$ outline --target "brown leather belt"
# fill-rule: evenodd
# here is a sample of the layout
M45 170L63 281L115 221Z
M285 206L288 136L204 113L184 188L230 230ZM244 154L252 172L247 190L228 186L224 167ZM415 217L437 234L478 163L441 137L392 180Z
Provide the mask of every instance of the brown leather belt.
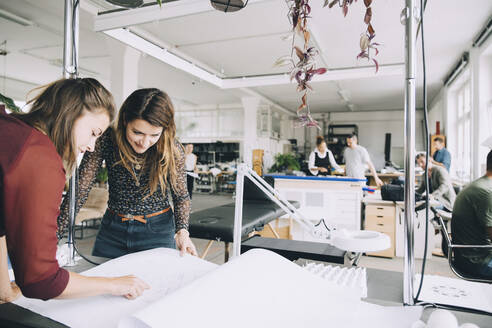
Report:
M160 211L153 213L145 215L141 215L123 214L116 213L113 211L109 209L108 210L112 213L122 218L121 220L122 222L131 221L135 220L145 224L147 222L146 218L150 218L164 213L168 211L171 208L169 207Z

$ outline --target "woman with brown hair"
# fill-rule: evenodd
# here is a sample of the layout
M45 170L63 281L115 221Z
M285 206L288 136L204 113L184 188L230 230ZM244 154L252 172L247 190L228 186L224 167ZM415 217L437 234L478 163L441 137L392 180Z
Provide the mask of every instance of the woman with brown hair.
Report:
M0 110L0 237L0 301L12 301L18 294L15 286L12 288L7 274L5 240L15 276L15 281L25 297L44 299L83 297L109 293L134 298L140 295L148 286L141 280L133 276L112 278L86 277L60 268L56 259L57 241L57 219L67 172L72 172L78 153L93 152L96 140L107 128L114 115L114 106L111 94L95 79L84 79L63 79L52 83L44 88L39 95L30 101L31 109L27 114L7 114L4 110Z
M174 110L172 103L167 94L158 89L151 88L137 90L126 99L119 112L117 126L107 130L99 140L93 153L86 153L81 163L79 171L79 194L76 212L83 205L94 182L96 175L104 160L108 169L109 198L107 211L103 217L100 229L97 235L93 251L94 256L113 258L135 252L159 247L176 248L180 249L181 253L197 254L188 232L188 225L191 203L187 188L184 151L182 146L176 139L175 133ZM59 226L67 225L68 201L64 200ZM172 197L173 209L169 208L169 193Z

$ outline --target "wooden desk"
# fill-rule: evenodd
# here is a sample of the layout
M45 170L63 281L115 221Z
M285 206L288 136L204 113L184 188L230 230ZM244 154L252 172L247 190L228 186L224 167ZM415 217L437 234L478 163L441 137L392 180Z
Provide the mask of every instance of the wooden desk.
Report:
M404 257L404 242L405 238L404 229L404 202L382 201L380 194L375 194L364 197L363 202L365 205L365 220L364 229L378 231L387 234L390 238L392 242L392 247L388 250L368 254L370 255L386 257ZM425 210L419 210L414 217L414 252L415 258L423 258L425 242ZM434 228L429 221L429 228L427 236L428 242L427 257L431 256L434 243Z
M388 184L394 179L399 177L403 177L405 173L403 172L395 172L393 173L377 173L378 177L384 182L382 183ZM375 186L376 184L372 174L370 173L366 173L365 175L368 181L368 185L371 186ZM417 184L420 179L422 175L422 173L416 173L415 175L416 182Z

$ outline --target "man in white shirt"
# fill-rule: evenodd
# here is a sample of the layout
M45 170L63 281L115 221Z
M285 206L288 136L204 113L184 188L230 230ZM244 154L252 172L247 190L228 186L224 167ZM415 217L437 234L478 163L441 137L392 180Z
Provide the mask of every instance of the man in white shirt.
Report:
M323 176L331 174L331 168L341 173L343 172L343 169L337 164L333 155L331 151L329 150L323 137L318 136L316 142L316 148L310 153L308 167L310 171L313 175Z
M357 136L353 134L346 139L347 143L347 147L344 151L344 155L346 166L345 168L347 176L361 179L365 178L366 165L368 166L373 176L376 183L379 187L383 185L383 182L379 178L377 174L373 164L367 151L365 148L357 144Z
M193 152L193 144L187 144L185 147L185 169L187 173L187 183L188 191L190 196L190 200L192 198L192 194L194 182L194 177L191 175L194 173L196 174L198 172L196 164L197 162L197 156L191 152Z

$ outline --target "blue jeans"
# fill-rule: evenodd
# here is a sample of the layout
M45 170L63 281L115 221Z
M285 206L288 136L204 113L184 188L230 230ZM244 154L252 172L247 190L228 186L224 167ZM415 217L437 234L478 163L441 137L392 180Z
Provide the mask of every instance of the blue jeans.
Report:
M489 263L480 267L479 272L480 275L489 278L487 279L492 279L492 259Z
M92 255L101 257L114 258L122 256L131 253L161 247L176 249L174 237L175 231L174 215L171 209L166 212L150 218L146 218L146 224L135 220L131 220L123 222L121 217L107 210L102 220L100 229L97 235L93 250Z

